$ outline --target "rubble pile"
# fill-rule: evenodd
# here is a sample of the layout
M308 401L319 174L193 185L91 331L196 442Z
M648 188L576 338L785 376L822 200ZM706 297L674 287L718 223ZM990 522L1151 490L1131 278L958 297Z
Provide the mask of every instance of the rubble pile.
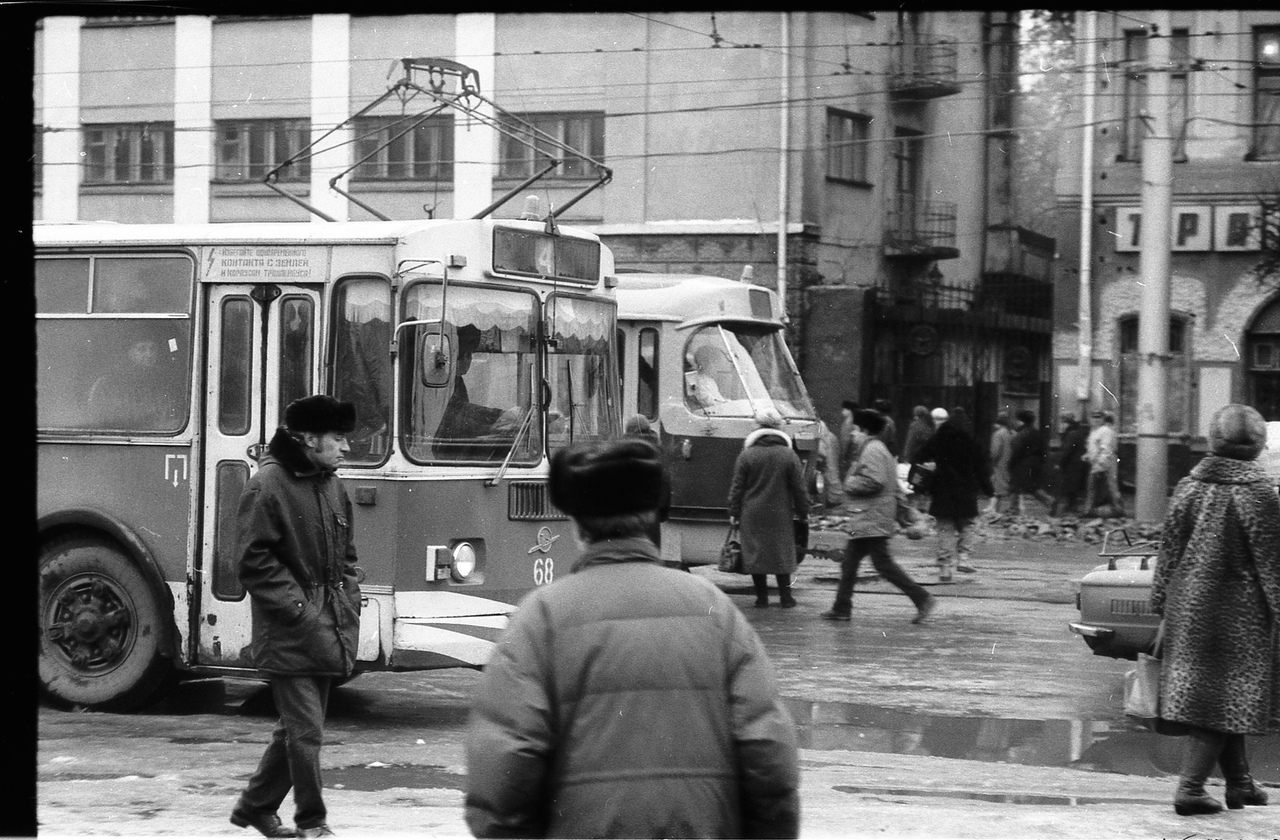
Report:
M1158 523L1138 523L1129 518L1067 515L1052 517L1041 515L982 514L977 521L975 537L996 540L1020 539L1038 541L1078 542L1091 545L1100 545L1107 533L1120 528L1125 528L1130 538L1136 541L1159 540L1162 526ZM810 528L816 539L819 532L848 532L848 517L835 510L826 510L810 515Z

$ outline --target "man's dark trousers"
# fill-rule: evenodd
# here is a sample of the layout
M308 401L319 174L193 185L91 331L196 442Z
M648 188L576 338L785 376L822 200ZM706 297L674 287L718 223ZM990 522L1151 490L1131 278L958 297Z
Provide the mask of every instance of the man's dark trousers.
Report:
M928 593L905 572L893 559L888 550L889 537L851 538L846 544L842 565L841 577L837 586L833 609L835 613L850 614L852 605L851 600L859 566L863 556L870 555L873 566L883 579L895 586L908 596L916 607L920 608L928 599Z
M329 676L273 675L270 679L271 692L280 717L258 766L240 797L239 808L252 813L273 814L277 812L290 789L294 790L295 824L300 828L314 827L326 823L327 812L322 797L320 762L324 722L331 683Z

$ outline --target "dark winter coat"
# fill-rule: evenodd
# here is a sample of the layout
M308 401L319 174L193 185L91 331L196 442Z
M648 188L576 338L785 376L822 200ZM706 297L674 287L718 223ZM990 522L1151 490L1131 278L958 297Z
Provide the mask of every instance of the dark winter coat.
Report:
M964 517L971 518L978 516L978 495L994 495L986 458L979 445L967 432L948 421L941 424L931 437L916 454L917 463L935 462L936 468L930 491L931 504L928 512L933 516L951 519Z
M917 454L920 448L934 433L934 427L931 421L916 416L909 425L902 452L902 459L904 463L920 463Z
M1165 629L1160 695L1160 717L1221 732L1259 734L1280 731L1280 498L1258 463L1208 455L1176 486L1165 520L1151 598L1152 611L1165 617Z
M1021 494L1032 494L1041 489L1043 484L1043 476L1047 450L1044 439L1040 431L1031 425L1023 424L1016 430L1011 444L1010 471L1010 492Z
M1089 463L1081 458L1086 450L1088 428L1078 423L1070 423L1062 434L1061 446L1056 465L1059 472L1058 495L1067 498L1073 498L1084 494L1090 469Z
M791 574L795 571L797 556L793 520L807 521L809 501L801 463L785 434L771 429L759 429L749 434L735 463L728 499L728 514L739 521L739 538L743 555L743 572L749 574Z
M899 488L897 476L897 463L882 441L877 438L869 438L862 446L846 477L844 488L847 499L844 511L848 519L847 529L850 536L857 538L888 537L894 534Z
M723 592L704 578L660 566L656 549L645 539L618 539L590 545L568 574L526 596L488 661L476 691L467 742L466 821L476 837L609 837L652 838L797 837L799 827L798 762L795 726L779 697L774 670L755 631Z
M357 579L352 506L337 475L314 467L301 446L281 429L275 434L256 474L249 480L241 496L238 513L239 576L251 599L252 627L251 659L256 669L269 673L348 676L353 670L358 643L361 594Z

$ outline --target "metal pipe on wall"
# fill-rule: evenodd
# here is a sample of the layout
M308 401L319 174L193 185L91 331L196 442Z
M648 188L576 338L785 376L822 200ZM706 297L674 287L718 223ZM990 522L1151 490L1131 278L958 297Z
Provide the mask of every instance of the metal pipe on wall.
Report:
M790 93L790 61L789 14L781 11L781 93L779 159L779 188L777 246L777 290L782 308L783 322L789 322L787 302L787 244L789 177Z

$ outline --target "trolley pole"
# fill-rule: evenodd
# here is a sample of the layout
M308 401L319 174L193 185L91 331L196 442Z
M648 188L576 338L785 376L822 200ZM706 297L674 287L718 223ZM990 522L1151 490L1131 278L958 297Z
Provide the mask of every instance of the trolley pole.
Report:
M1167 407L1170 294L1170 262L1173 141L1169 118L1170 14L1149 11L1153 24L1147 40L1147 95L1149 132L1142 142L1141 248L1140 265L1142 288L1138 343L1139 356L1137 422L1137 441L1135 519L1153 523L1164 518L1168 494L1168 426Z

